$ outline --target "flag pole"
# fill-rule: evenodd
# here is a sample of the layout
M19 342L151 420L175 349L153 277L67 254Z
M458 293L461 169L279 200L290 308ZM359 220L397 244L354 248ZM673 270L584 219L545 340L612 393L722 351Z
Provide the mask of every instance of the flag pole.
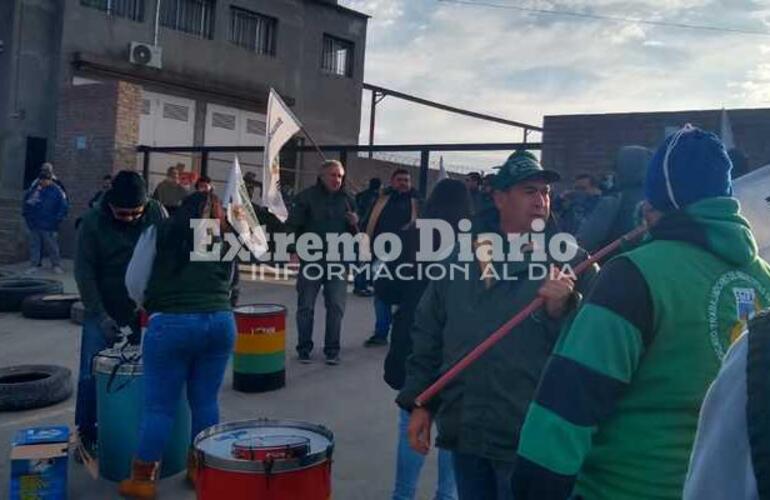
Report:
M298 122L300 126L300 129L303 133L309 140L315 149L318 154L324 162L327 161L327 157L323 153L313 138L301 123L302 122Z

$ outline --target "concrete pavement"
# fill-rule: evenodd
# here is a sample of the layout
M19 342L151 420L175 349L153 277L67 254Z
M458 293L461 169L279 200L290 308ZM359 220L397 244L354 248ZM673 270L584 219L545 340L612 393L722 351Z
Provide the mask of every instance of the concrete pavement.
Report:
M229 367L220 395L222 422L262 417L298 419L325 425L334 432L336 443L333 470L333 497L337 500L389 500L393 485L397 431L397 408L393 402L395 394L382 380L382 365L387 348L363 348L363 342L372 333L374 317L371 300L349 294L342 335L342 365L334 367L326 366L319 348L315 352L315 364L301 365L293 358L296 335L294 317L296 294L292 283L251 281L248 273L242 273L242 291L240 303L279 303L288 306L287 333L287 386L281 390L262 394L244 394L231 390L232 373ZM65 320L29 320L16 313L0 313L0 366L32 363L59 364L71 369L76 380L79 351L80 327ZM24 412L0 413L0 498L5 498L8 492L10 439L17 429L46 424L74 424L74 395L69 400L51 407ZM92 480L82 467L70 460L70 498L78 500L100 500L118 498L115 484L105 480ZM194 492L184 485L183 473L160 482L160 499L194 500ZM432 499L436 477L436 456L434 451L425 464L418 499ZM315 334L316 346L322 345L324 309L320 296L316 307ZM39 274L63 280L66 292L76 291L71 274L71 263L66 262L64 275Z

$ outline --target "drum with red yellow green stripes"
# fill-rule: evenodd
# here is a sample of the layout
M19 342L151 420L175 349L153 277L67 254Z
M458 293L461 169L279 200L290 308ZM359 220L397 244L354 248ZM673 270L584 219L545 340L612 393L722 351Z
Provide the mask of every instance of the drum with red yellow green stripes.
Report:
M237 333L233 361L233 389L244 392L263 392L277 389L285 386L286 307L275 304L256 304L239 306L234 309L237 327Z

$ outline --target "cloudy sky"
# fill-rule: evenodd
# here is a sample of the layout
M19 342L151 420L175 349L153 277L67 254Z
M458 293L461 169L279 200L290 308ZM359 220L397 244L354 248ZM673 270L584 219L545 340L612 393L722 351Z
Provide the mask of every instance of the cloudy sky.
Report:
M564 114L697 109L770 107L770 0L459 0L339 0L340 4L370 14L364 81L441 102L540 126L544 115ZM521 141L521 130L433 110L389 97L378 105L376 143L494 142ZM767 34L760 35L714 30L692 29L560 15L526 13L505 6L714 27ZM447 163L478 166L497 161L501 155L486 153L470 157L450 156ZM368 92L364 94L361 141L368 141Z

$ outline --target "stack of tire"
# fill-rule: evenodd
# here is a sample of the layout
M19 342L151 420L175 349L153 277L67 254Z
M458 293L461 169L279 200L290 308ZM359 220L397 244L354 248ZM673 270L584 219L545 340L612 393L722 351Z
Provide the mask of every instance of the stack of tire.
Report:
M71 371L64 367L53 365L19 365L0 368L0 411L16 411L33 409L53 405L69 398L73 390ZM25 317L40 319L66 319L70 317L70 307L79 299L77 295L64 295L61 281L19 276L7 271L0 270L0 312L21 312Z
M61 282L56 280L4 275L0 274L0 312L10 312L21 311L25 317L37 319L69 319L71 306L80 298L75 294L62 294L63 287Z

